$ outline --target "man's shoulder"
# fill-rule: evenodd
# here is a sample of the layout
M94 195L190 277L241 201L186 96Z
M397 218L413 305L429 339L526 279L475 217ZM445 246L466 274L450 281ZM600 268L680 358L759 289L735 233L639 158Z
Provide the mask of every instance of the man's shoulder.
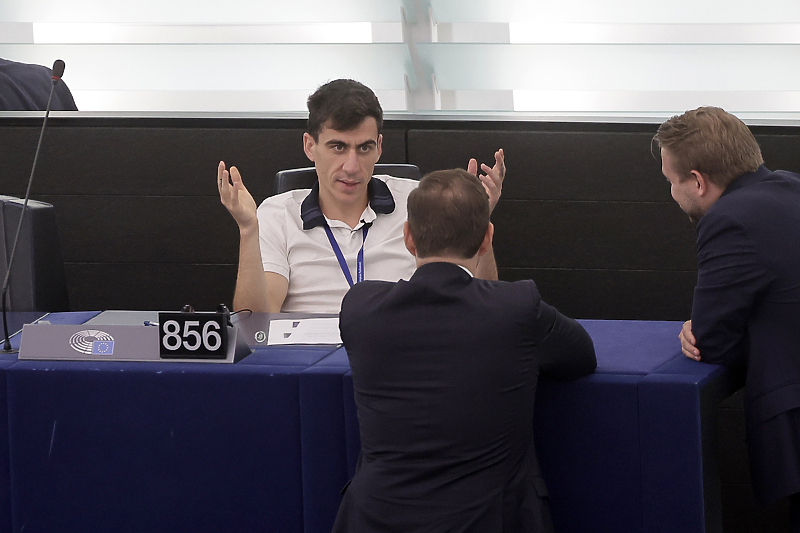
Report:
M424 292L426 287L441 285L438 281L431 282L430 278L422 282L412 276L411 280L388 281L374 280L366 280L353 285L344 296L342 311L348 310L357 313L369 313L363 303L368 302L376 305L383 297L402 298L407 299L418 293ZM483 294L481 300L485 302L504 302L512 305L515 301L525 306L536 305L541 299L537 288L533 280L521 280L513 282L473 278L469 284L468 292L461 293L463 298L467 294L475 295L476 291Z
M352 295L354 297L359 297L387 291L391 290L399 282L378 280L364 280L353 285L346 294L345 297Z
M467 274L460 272L463 267L454 264L440 263L433 263L425 270L421 285L430 285L442 287L448 287L448 290L457 290L461 298L476 302L480 301L489 306L501 305L515 308L519 307L527 309L540 303L541 297L535 282L531 279L525 279L513 281L491 280L476 277L466 278ZM421 277L416 274L409 282L409 290L413 290L414 282ZM468 281L453 283L455 279Z
M12 90L4 91L0 98L0 109L7 110L45 110L51 86L51 73L48 68L40 65L6 61L0 64L0 77L2 84L10 86ZM57 105L52 109L57 110Z
M493 290L513 292L515 291L526 290L525 287L530 287L534 292L538 292L535 281L529 278L517 280L489 280L475 277L474 281L478 284L482 285Z
M353 285L346 293L342 301L341 310L341 316L345 318L350 315L357 315L365 312L365 304L368 302L374 304L380 296L389 292L396 286L398 282L383 281L377 280L364 280Z
M419 181L414 179L406 178L401 178L388 175L376 175L372 177L379 179L384 182L395 197L402 195L406 196L419 185Z
M777 170L770 173L768 179L789 180L795 183L800 182L800 174L794 172L783 170Z
M541 301L541 297L537 287L535 281L531 279L526 279L514 281L490 280L475 278L474 283L498 299L504 300L508 302L519 302L522 306L537 305Z
M258 212L268 212L279 213L289 211L299 217L300 207L303 201L309 193L311 189L296 189L268 197L259 205Z
M800 176L788 172L779 171L768 174L759 180L731 191L718 199L700 220L697 225L697 245L699 257L735 246L747 245L765 251L788 236L795 239L797 234L796 228L800 227Z
M0 72L5 72L15 76L21 76L34 77L37 79L47 78L47 81L50 81L51 75L51 71L46 67L41 65L17 62L8 60L0 59Z
M736 187L736 180L729 195L727 192L719 199L731 203L746 201L746 198L753 197L782 197L786 194L800 194L800 175L792 172L782 170L772 171L764 169L765 173L757 175L758 179L754 179L743 186Z
M307 197L311 190L312 189L294 189L267 197L262 203L267 203L279 205L295 204L299 205Z
M767 174L762 178L747 185L737 188L722 196L711 207L701 221L702 225L707 225L713 221L717 223L734 220L744 223L749 220L762 221L765 214L780 212L786 209L800 211L800 175L785 171L775 171Z

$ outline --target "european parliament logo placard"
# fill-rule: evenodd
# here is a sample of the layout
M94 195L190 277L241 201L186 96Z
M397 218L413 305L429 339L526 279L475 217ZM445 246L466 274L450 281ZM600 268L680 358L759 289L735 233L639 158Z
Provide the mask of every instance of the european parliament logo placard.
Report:
M95 330L82 330L74 334L70 337L69 344L71 348L78 352L88 355L112 355L114 346L114 338L106 332Z

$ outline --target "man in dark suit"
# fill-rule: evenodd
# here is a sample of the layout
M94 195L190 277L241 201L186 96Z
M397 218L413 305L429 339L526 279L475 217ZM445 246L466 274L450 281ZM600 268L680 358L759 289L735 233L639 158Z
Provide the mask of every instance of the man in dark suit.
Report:
M338 532L529 532L552 531L547 492L535 453L532 428L534 399L538 375L570 380L594 372L596 361L592 340L579 324L543 302L533 281L505 282L473 278L479 261L492 244L493 227L489 220L489 199L479 179L468 172L457 169L428 174L408 197L408 219L403 230L406 247L416 257L417 269L408 282L364 281L353 286L344 298L340 316L341 335L351 364L362 446L356 473L346 489L333 531Z
M42 111L46 110L52 84L52 70L40 65L20 63L0 58L0 110L7 111ZM51 105L51 110L58 111L78 111L69 89L63 80L56 84Z
M680 338L685 356L711 363L736 365L746 367L745 410L751 469L756 497L768 503L791 495L793 531L800 531L800 360L800 175L782 171L772 172L764 167L760 149L751 132L739 119L716 107L691 110L662 124L655 137L661 151L663 173L671 184L673 198L697 225L698 276L691 319L684 324Z

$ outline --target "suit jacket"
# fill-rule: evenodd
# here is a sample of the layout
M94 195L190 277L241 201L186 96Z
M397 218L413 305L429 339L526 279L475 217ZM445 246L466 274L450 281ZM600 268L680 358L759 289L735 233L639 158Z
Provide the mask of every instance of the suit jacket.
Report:
M533 406L538 375L569 379L592 373L597 365L592 340L583 328L542 301L532 280L512 283L474 279L457 264L432 263L421 266L408 281L390 282L368 281L356 284L344 297L340 317L341 334L351 365L361 437L361 453L354 478L346 489L333 531L337 532L527 532L552 530L546 491L535 452L532 429Z
M50 68L38 65L21 63L0 59L0 110L11 111L25 111L46 110L52 84L52 72ZM51 110L78 111L71 93L62 79L56 84L51 105Z
M782 171L772 172L762 166L757 171L738 177L701 219L697 225L698 277L692 312L692 326L702 361L746 366L745 407L749 450L754 487L761 500L769 501L800 491L800 427L793 430L786 425L792 421L783 418L790 410L800 408L800 176Z

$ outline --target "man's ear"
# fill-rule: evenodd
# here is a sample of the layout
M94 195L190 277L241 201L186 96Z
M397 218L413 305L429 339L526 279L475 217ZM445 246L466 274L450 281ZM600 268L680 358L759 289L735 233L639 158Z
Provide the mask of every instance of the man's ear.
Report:
M408 221L404 222L403 230L404 244L408 251L416 258L416 248L412 238L410 230Z
M316 145L314 138L307 131L303 136L303 145L304 151L309 160L313 162L315 161L314 156L314 148Z
M494 229L494 225L490 222L487 227L486 233L483 240L478 252L479 256L487 253L491 249L493 237Z
M382 138L383 140L382 134L379 134L377 140L377 147L378 159L379 161L381 154L382 156Z
M697 192L700 197L704 196L708 194L712 185L708 177L704 175L697 170L690 171L691 177L695 182L697 188Z

